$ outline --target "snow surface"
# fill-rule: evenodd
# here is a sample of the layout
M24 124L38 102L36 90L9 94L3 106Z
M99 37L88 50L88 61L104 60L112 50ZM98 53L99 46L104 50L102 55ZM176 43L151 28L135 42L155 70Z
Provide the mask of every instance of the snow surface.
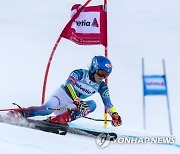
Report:
M165 59L172 120L173 135L176 139L176 143L172 145L166 144L124 144L112 143L107 147L102 149L97 146L94 138L87 137L70 134L63 136L33 130L0 123L0 152L8 154L31 153L46 154L62 153L67 154L74 153L139 153L150 153L175 154L180 152L180 125L179 121L180 117L180 97L179 93L180 89L180 46L179 42L180 38L180 0L152 0L148 1L140 0L128 0L124 1L108 1L108 25L109 57L113 64L113 72L109 79L109 85L111 98L113 103L122 117L123 123L122 127L114 128L109 125L107 129L117 132L119 137L126 136L126 137L157 136L169 136L169 130L166 103L166 98L162 96L150 97L146 97L147 111L147 130L143 130L142 89L142 76L141 59L145 57L145 74L163 74L162 59ZM81 0L71 1L63 0L59 1L41 0L34 0L28 1L18 0L14 1L10 0L5 1L0 1L0 97L0 108L12 108L11 102L15 102L25 107L33 105L40 105L43 80L45 70L49 56L56 40L69 19L71 6L76 3L85 3ZM68 75L73 69L82 68L88 68L90 62L93 56L103 54L105 49L101 46L79 46L67 40L63 39L58 47L52 63L48 80L46 98L61 84L64 83ZM97 109L90 116L96 118L103 118L103 105L98 94L89 98L97 101ZM85 119L78 119L73 125L85 126L98 129L103 129L102 124ZM96 5L103 1L97 0L90 3Z

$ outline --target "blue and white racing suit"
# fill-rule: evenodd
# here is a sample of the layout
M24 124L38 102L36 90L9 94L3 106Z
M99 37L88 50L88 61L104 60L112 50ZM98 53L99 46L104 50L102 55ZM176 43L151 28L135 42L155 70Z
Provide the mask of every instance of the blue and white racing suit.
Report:
M89 73L89 71L85 69L77 69L72 72L68 78L65 84L61 85L52 95L42 106L44 108L76 108L76 106L73 102L72 98L67 94L65 90L65 86L69 84L72 85L77 96L78 97L82 100L98 92L100 95L104 104L105 108L107 112L115 112L115 109L112 104L110 99L108 86L107 85L104 81L96 82L92 82L94 81L90 80ZM31 110L29 116L46 115L50 114L54 111L51 110ZM88 112L93 112L96 108L96 104L94 100L87 100L89 101L85 101L89 107L90 111ZM61 114L65 111L55 111L53 112L57 115Z

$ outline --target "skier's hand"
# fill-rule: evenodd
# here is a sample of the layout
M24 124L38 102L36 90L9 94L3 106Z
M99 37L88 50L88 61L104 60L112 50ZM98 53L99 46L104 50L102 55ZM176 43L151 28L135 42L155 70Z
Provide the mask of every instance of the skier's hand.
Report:
M112 120L111 124L115 127L120 126L122 123L121 117L119 116L117 112L114 112L112 115Z
M89 112L90 111L89 107L86 102L82 101L80 99L75 101L74 102L74 103L77 107L79 111L80 116L86 116Z
M82 101L81 102L79 106L80 117L81 116L86 116L89 112L90 111L89 107L86 102Z

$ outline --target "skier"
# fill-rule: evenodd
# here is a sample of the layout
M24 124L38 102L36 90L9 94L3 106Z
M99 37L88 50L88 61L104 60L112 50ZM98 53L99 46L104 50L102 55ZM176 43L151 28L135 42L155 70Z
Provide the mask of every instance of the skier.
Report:
M79 118L85 116L89 113L93 112L96 108L96 104L94 100L83 101L83 98L84 99L98 92L100 95L104 104L106 110L112 118L112 125L116 127L116 126L120 126L122 123L121 118L118 114L115 108L111 102L109 94L109 90L107 84L102 80L108 77L112 71L112 65L110 61L110 60L103 56L95 56L92 60L89 70L83 69L78 69L73 71L70 75L65 84L61 85L52 95L40 108L76 108L79 110L71 111L64 111L42 110L41 109L35 110L26 110L22 112L25 117L42 116L51 114L53 111L56 116L51 118L50 121L51 122L55 123L59 123L67 125L67 122L70 122Z

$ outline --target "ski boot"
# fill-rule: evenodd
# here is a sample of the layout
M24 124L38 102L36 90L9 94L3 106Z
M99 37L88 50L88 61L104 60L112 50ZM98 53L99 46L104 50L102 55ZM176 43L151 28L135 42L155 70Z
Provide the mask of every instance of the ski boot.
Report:
M54 117L52 117L49 119L48 120L49 122L59 124L68 125L67 121L68 122L72 122L70 121L76 120L76 116L74 111L66 111L68 112L64 112L63 114L58 115Z
M25 117L23 115L20 111L12 110L7 113L7 118L9 118L9 120L22 119Z
M8 112L6 116L7 119L11 121L14 120L18 120L16 121L21 120L26 118L26 114L24 110L12 110ZM15 105L20 109L22 109L22 107L15 103L11 103L14 105Z

